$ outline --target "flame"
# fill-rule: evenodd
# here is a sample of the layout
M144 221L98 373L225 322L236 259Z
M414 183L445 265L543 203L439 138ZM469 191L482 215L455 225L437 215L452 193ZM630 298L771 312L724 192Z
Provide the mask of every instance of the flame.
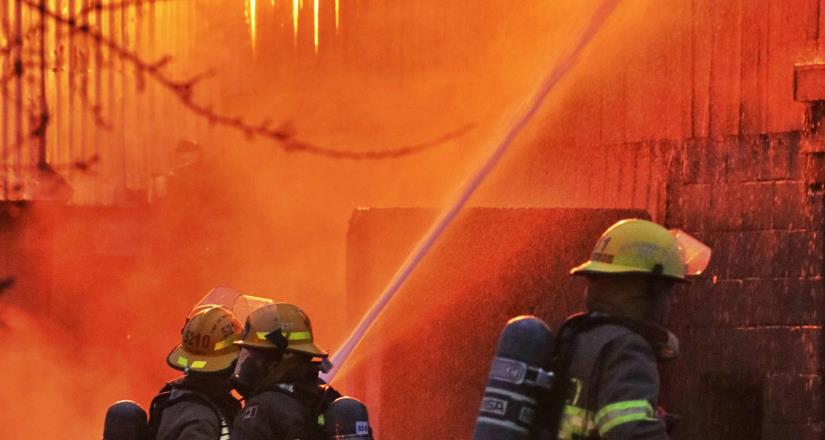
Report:
M297 39L299 19L299 0L293 0L293 26L294 42L297 46Z
M257 41L257 0L245 0L245 16L247 25L248 25L252 48L255 48ZM313 43L314 51L317 55L320 47L320 38L321 16L320 12L321 4L321 0L313 0ZM293 43L297 46L298 39L299 25L301 13L304 7L304 0L292 0L291 9L293 33ZM334 13L335 33L338 34L341 23L341 0L332 0L334 7ZM276 0L269 0L270 7L274 9L276 6Z
M318 53L319 41L319 0L314 0L313 10L314 18L314 27L313 29L314 33L313 37L314 45L314 49L316 54Z
M249 28L251 43L253 49L255 48L257 40L257 25L256 20L257 4L257 0L245 0L245 15L247 23L249 26ZM274 0L273 1L274 6Z

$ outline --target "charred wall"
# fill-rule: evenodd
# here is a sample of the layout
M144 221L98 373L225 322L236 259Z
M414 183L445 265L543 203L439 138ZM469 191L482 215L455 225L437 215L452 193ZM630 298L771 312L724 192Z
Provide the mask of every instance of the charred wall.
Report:
M666 223L683 228L714 247L714 257L707 274L675 298L671 326L682 337L684 356L664 369L664 385L674 410L683 414L686 420L678 438L706 438L819 439L823 437L822 375L823 265L823 193L809 181L808 156L800 150L801 133L788 133L695 140L681 143L671 177Z
M806 136L797 131L769 135L735 136L652 143L661 157L667 157L666 184L661 223L685 230L712 246L715 252L707 272L690 286L679 287L671 309L669 326L682 340L682 357L662 367L662 404L681 419L673 439L728 438L777 440L785 438L816 439L823 438L822 327L825 287L823 274L823 196L821 183L815 183L817 165L802 148ZM563 315L579 309L579 293L562 272L586 256L601 229L622 216L643 214L626 211L569 209L582 217L577 221L559 214L565 210L543 209L502 210L474 208L459 221L398 297L407 312L389 310L365 345L347 382L347 390L369 402L382 436L407 436L418 424L431 424L427 435L464 436L472 420L497 331L506 316L532 312L556 325ZM348 239L348 312L353 325L425 229L435 213L425 210L359 210L351 221ZM474 349L461 353L455 335L466 331L467 326L477 329L473 336L462 341ZM638 151L639 143L616 148L615 153ZM501 257L502 253L516 255L515 261ZM523 246L527 236L532 246ZM555 293L535 296L540 291Z
M674 438L824 439L822 377L822 321L825 310L823 271L823 143L818 129L822 105L795 101L794 65L821 61L824 35L821 0L751 1L683 0L619 13L614 25L630 21L636 40L617 49L607 39L594 42L593 53L615 55L583 59L577 79L565 95L557 97L554 113L535 123L523 141L520 163L541 164L521 168L497 180L498 188L530 188L532 204L637 207L648 210L656 221L685 230L714 246L714 256L706 276L678 295L671 314L673 328L683 339L683 357L663 369L664 403L684 419ZM663 184L661 204L631 198ZM556 197L558 187L575 196L572 202ZM652 172L644 167L643 157L654 157ZM626 183L642 179L642 188ZM505 196L492 201L506 204Z

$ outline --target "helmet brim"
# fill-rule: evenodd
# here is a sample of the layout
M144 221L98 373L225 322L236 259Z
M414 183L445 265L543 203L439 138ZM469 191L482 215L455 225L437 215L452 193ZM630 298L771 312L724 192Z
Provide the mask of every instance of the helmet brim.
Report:
M305 342L303 343L291 344L283 351L308 355L314 357L326 358L329 355L327 351L320 348L311 342ZM251 349L264 350L277 350L278 348L273 345L265 343L254 343L243 341L236 341L234 345Z
M570 270L570 275L617 274L631 274L652 275L651 271L646 271L636 267L590 260ZM689 283L690 281L682 277L662 274L658 276L665 278L684 283Z
M277 347L271 343L267 342L263 342L259 343L251 342L240 340L234 342L234 345L238 346L252 349L267 350L278 350L278 347Z
M167 364L172 368L183 371L210 373L218 372L230 368L237 358L239 353L239 349L230 350L226 353L218 355L205 355L190 353L181 345L177 345L167 356Z

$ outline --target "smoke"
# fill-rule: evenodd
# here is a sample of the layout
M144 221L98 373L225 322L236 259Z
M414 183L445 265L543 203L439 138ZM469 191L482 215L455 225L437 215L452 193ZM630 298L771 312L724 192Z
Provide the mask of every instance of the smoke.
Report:
M339 160L288 151L275 142L223 128L193 115L165 90L149 83L128 123L106 139L124 138L128 189L145 190L131 173L153 172L153 204L123 203L113 207L36 205L20 208L2 218L2 277L14 276L18 281L0 301L0 333L6 343L0 361L9 395L20 397L0 417L11 438L94 438L100 435L105 407L119 399L133 399L146 406L156 390L178 374L165 365L164 357L175 344L188 309L213 286L228 285L242 292L300 304L312 319L320 346L334 348L348 335L345 242L349 217L358 206L443 206L509 123L546 69L547 61L562 54L569 36L591 16L595 1L540 2L516 7L507 2L437 1L411 2L363 1L343 2L338 33L328 14L321 22L319 51L313 51L307 14L303 14L296 45L288 14L260 3L257 44L251 48L243 5L205 0L190 8L175 7L157 23L156 46L145 49L149 59L172 55L168 73L185 77L212 69L216 74L195 87L194 98L221 113L288 127L299 139L341 150L382 150L427 141L471 123L473 130L417 155L382 161ZM75 180L75 202L114 192L104 180L85 174ZM531 204L520 198L524 185L478 198L471 203ZM115 179L121 155L115 147L101 152L100 172ZM524 169L514 166L497 179L508 183ZM179 149L180 141L195 142L198 147Z

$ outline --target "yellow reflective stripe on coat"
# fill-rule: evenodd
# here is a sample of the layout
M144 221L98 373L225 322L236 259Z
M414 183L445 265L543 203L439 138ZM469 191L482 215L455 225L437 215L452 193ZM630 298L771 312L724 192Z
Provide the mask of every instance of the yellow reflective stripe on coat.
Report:
M563 412L558 435L558 440L571 440L575 437L589 437L595 431L596 427L593 421L593 416L591 412L579 407L571 405L566 405Z
M596 414L595 419L595 423L599 431L599 435L603 437L612 429L626 423L641 421L657 421L651 404L646 400L630 400L609 404L600 409Z

